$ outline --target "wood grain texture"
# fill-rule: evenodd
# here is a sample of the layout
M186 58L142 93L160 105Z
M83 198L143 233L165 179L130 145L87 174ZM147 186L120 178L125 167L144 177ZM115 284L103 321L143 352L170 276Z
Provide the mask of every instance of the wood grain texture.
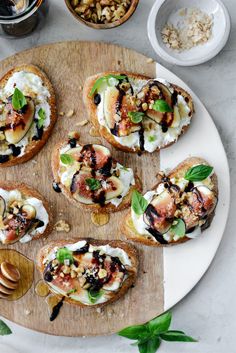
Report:
M0 63L0 76L16 65L25 64L34 64L43 69L51 80L56 92L58 104L58 111L68 112L71 108L75 110L75 115L69 119L65 116L59 118L52 135L46 145L34 159L24 164L0 171L0 179L26 182L35 188L47 198L51 205L55 221L65 219L72 227L71 232L67 234L53 232L48 239L35 241L28 244L15 244L10 247L19 251L31 259L35 259L37 251L50 240L75 237L84 237L88 236L100 239L124 239L119 230L119 225L126 212L124 211L111 215L110 222L102 227L96 227L91 221L89 213L79 210L68 202L63 195L55 193L52 188L52 175L50 167L51 152L56 143L67 136L68 131L79 130L81 137L81 143L101 143L110 148L115 158L123 164L134 168L143 182L145 192L156 183L156 177L159 167L159 154L155 153L151 155L146 154L141 157L116 151L102 139L89 136L90 124L83 127L76 127L76 123L87 118L86 110L83 105L81 88L86 77L102 71L123 70L138 72L153 77L155 76L155 63L147 63L147 58L131 50L107 44L88 42L65 42L39 47L25 51L6 59ZM37 296L34 291L34 285L24 297L17 301L11 302L0 300L0 315L29 328L51 334L68 336L97 335L110 334L116 332L126 326L145 322L163 312L163 286L162 249L138 246L140 262L139 275L135 287L129 290L127 294L116 303L106 306L101 314L94 309L80 309L65 303L60 314L54 322L49 322L47 307L45 299ZM40 274L35 269L34 284L40 279ZM30 316L25 315L25 309L32 312Z

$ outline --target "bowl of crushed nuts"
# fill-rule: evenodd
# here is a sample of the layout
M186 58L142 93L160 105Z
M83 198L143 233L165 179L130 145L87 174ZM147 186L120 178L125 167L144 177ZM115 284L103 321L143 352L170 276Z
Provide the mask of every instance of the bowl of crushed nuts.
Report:
M138 4L139 0L65 0L66 5L72 14L81 22L93 28L98 29L106 29L113 28L119 26L128 20L134 12Z
M227 9L221 0L157 0L154 4L149 16L148 23L148 33L149 39L156 53L163 59L172 64L183 66L191 66L203 63L211 59L219 53L225 45L228 39L230 31L230 18Z

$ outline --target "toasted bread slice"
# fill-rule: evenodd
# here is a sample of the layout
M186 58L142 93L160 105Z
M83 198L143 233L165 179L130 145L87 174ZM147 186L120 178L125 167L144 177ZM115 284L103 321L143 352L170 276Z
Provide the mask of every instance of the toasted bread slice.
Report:
M134 284L137 276L138 266L137 250L131 245L125 242L118 240L97 240L89 238L82 239L60 240L52 242L41 249L37 257L37 266L47 284L52 292L65 298L65 302L82 307L88 307L97 308L111 303L117 300L126 293L129 288ZM63 258L57 255L61 248L68 248L73 259L66 263L70 265L63 265ZM91 298L92 290L98 293Z
M54 125L57 119L56 104L56 100L53 87L49 79L41 69L33 65L22 65L14 68L7 72L0 80L0 104L2 100L2 109L5 109L7 102L10 107L11 117L6 112L6 121L5 126L9 126L2 132L6 137L0 141L0 167L7 167L22 163L27 161L37 154L47 141L52 131ZM15 87L21 90L27 100L27 107L26 112L19 111L15 111L12 107L10 98L13 93ZM30 87L30 82L27 74L37 75L32 77L37 80ZM16 127L14 117L19 114L18 118L23 119L21 124ZM10 154L3 154L3 148L8 150ZM39 126L39 113L41 107L41 121ZM4 110L1 111L0 115L4 113ZM9 128L10 125L15 128Z
M145 152L153 152L167 147L176 142L179 136L186 132L191 122L192 116L194 112L194 107L192 99L189 93L177 85L166 83L164 85L165 80L159 79L154 79L140 74L125 72L103 72L87 78L84 85L83 92L83 99L91 121L94 126L107 141L116 148L126 152L132 152L136 153ZM127 91L124 95L124 91L121 95L115 91L111 91L110 95L106 100L106 107L101 110L106 112L106 117L98 117L98 107L105 102L105 93L101 89L99 101L95 103L95 96L99 89L92 94L94 85L98 80L109 75L121 76L125 75L129 81L133 91ZM161 113L148 108L150 101L154 101L158 95L148 97L149 101L145 101L146 98L138 98L146 95L140 93L149 83L154 81L157 82L170 94L169 98L161 98L165 100L173 107L173 113ZM146 116L141 123L133 123L127 113L132 112L136 110L144 114L148 114L148 120ZM122 117L120 122L116 123L117 119L117 114ZM117 133L117 125L120 129L120 136L115 136ZM171 138L166 133L169 128L171 132ZM121 109L117 111L117 105ZM107 118L111 123L110 127ZM174 108L174 104L179 108ZM183 98L175 98L179 96ZM182 100L179 103L178 99ZM112 122L115 124L113 127Z
M129 211L124 220L122 220L121 229L123 233L129 239L147 245L159 247L173 245L185 242L200 235L200 232L209 227L214 216L218 197L218 188L217 177L215 173L211 173L209 177L200 182L193 182L193 185L184 179L186 172L191 168L198 165L209 165L204 159L197 157L192 157L186 159L166 175L160 174L158 178L159 180L152 190L156 191L159 186L160 194L167 191L167 202L165 211L173 212L173 215L168 215L172 220L179 218L184 221L185 227L185 233L178 237L174 238L174 234L164 239L162 234L157 234L157 238L148 232L144 234L139 233L134 223L135 221L132 216L132 210ZM170 202L169 196L168 185L176 185L171 182L171 180L176 182L179 189L174 190L170 193L177 207ZM200 196L200 200L191 198L194 190L194 194L196 191L196 187L198 191L196 195ZM199 214L200 210L199 206L201 206L201 212L205 205L206 204L205 214ZM148 205L153 204L154 196L150 196L151 200ZM162 223L162 225L167 226L167 235L170 229L169 225ZM162 210L159 203L159 216L162 215ZM160 184L167 184L163 189ZM184 203L188 205L189 209L186 209ZM149 226L144 222L146 226L145 230L147 230ZM156 203L155 205L157 210L158 203ZM170 222L170 227L174 224ZM178 184L183 186L179 188ZM150 217L145 220L151 220ZM162 201L166 199L163 197Z
M81 145L77 142L73 149L69 145L67 140L55 146L52 155L52 168L54 180L68 200L78 207L86 210L92 212L110 213L122 210L130 206L132 191L135 189L141 190L142 186L141 182L137 175L134 175L132 169L123 167L116 161L112 157L109 149L101 145L92 144L86 145ZM62 155L67 155L74 156L73 162L69 164L65 164L61 161ZM93 190L93 186L87 184L88 180L95 180L95 178L102 181L98 181L98 186ZM131 182L126 190L124 185L127 181ZM123 187L123 192L119 191L120 186ZM109 191L113 191L108 198Z
M0 181L0 216L1 220L0 231L0 243L7 244L11 244L19 241L23 243L43 237L49 235L53 228L53 217L48 202L39 192L25 184L21 183L6 181Z

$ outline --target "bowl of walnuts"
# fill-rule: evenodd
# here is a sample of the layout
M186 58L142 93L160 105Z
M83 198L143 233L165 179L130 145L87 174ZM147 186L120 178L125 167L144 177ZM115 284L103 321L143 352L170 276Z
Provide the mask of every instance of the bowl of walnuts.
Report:
M122 24L128 20L134 12L138 4L139 0L65 0L66 5L72 14L81 22L93 28L98 29L107 29L116 27Z

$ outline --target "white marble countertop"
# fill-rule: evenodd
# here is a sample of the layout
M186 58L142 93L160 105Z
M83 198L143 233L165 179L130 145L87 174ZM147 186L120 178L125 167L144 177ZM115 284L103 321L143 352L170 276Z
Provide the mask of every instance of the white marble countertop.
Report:
M125 24L119 28L106 31L96 31L78 23L69 13L66 9L63 0L49 0L51 5L49 15L44 28L39 32L35 32L32 36L18 40L10 40L0 39L0 60L21 50L45 43L67 40L93 40L109 42L132 48L158 61L170 69L186 82L195 92L205 104L212 116L222 138L228 156L231 171L232 191L231 211L225 233L222 242L215 258L205 276L188 296L173 308L173 328L184 330L189 334L199 339L199 343L193 344L163 343L160 352L167 353L192 353L211 353L234 352L236 343L236 309L235 302L236 280L236 260L236 245L235 234L236 220L234 215L236 206L236 190L234 186L236 182L236 165L235 161L236 153L236 83L236 13L235 0L223 0L230 12L232 23L231 35L226 46L218 56L209 62L199 66L184 68L169 65L160 60L152 49L147 37L146 24L148 15L154 0L141 0L135 15ZM60 351L64 353L80 352L87 353L130 352L137 352L136 348L130 346L128 340L115 336L91 338L60 338L39 334L9 323L14 333L13 335L0 338L0 353L11 353L15 351L21 353L52 353Z

